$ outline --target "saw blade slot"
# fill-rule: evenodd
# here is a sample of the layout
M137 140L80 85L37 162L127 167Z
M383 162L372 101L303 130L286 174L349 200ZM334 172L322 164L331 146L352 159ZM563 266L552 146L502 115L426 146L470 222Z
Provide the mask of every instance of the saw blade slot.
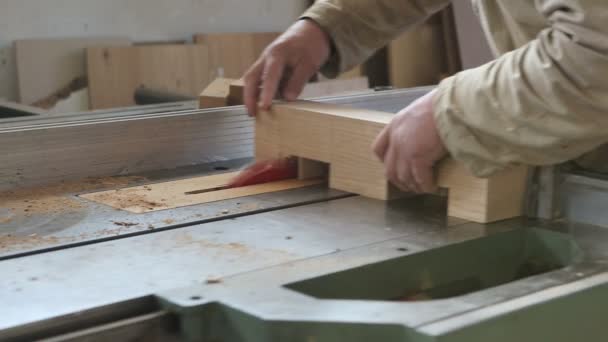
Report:
M206 193L216 191L228 189L230 187L224 186L219 186L221 187L216 187L208 189L195 190L186 192L183 194L188 195L194 195Z
M114 190L90 193L79 196L82 198L119 209L134 213L144 213L195 205L243 197L300 188L324 183L325 181L319 178L302 180L294 179L235 188L227 188L227 185L239 172L228 172L219 174L132 187Z

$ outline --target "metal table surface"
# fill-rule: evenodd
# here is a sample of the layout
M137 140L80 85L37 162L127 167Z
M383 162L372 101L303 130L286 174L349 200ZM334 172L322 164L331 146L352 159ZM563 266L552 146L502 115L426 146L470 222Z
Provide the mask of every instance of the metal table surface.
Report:
M152 294L165 293L164 296L187 307L192 296L203 296L205 301L218 301L266 317L298 318L334 320L398 321L413 326L429 324L452 316L574 282L584 282L589 277L606 271L608 253L602 246L608 239L608 233L604 230L586 226L558 228L574 239L587 256L572 266L460 297L414 305L417 309L403 311L401 303L323 300L310 305L300 305L315 300L284 288L288 283L439 247L536 226L532 221L512 220L490 225L446 221L444 200L433 196L394 201L389 203L357 197L346 198L300 206L133 237L7 260L0 263L0 271L6 281L0 282L0 297L3 318L0 322L0 335L22 325ZM206 284L207 279L223 279L221 284ZM173 290L188 286L187 290Z
M589 214L588 207L603 208L605 181L569 189L582 180L573 176L566 179L562 201L569 220L550 222L518 219L483 225L446 218L445 197L425 196L384 202L359 197L317 186L135 215L83 200L76 196L91 189L62 191L59 197L80 203L76 211L35 213L0 222L3 235L10 234L9 243L0 243L0 339L22 340L28 333L48 330L56 334L64 324L63 332L92 324L92 316L131 318L163 336L168 311L182 313L181 327L203 340L254 341L311 341L306 334L313 332L350 341L425 341L486 322L500 321L503 326L520 327L522 319L499 320L511 313L528 314L530 308L595 290L608 284L608 229L579 222L606 225L604 215ZM99 112L83 118L68 115L54 119L10 120L0 125L0 136L9 142L32 136L35 129L58 135L55 142L70 146L75 142L58 134L67 127L76 134L85 127L94 133L96 124L126 125L163 123L165 141L180 151L183 132L195 131L209 122L230 115L247 132L253 128L242 107L223 110L198 111L178 106L169 114L151 107L138 112ZM148 165L133 164L131 154L116 158L112 167L88 163L82 170L61 170L62 165L30 164L29 176L12 178L17 186L35 184L39 176L54 180L88 176L102 166L108 169L98 175L128 169L147 179L128 179L122 186L160 182L237 169L250 161L251 137L247 136L237 147L226 147L227 155L212 150L203 139L189 142L206 156L184 153L176 159L181 167L164 171L138 172L173 160L171 153ZM330 98L322 100L394 113L430 88L419 88L410 92L396 91L342 98ZM573 339L566 332L578 333L577 320L568 315L557 328L547 330L546 315L536 315L527 320L535 332L557 331L566 342ZM442 280L451 287L449 295L417 301L402 300L404 284L418 277L420 290L444 290ZM596 329L605 311L577 297L577 301L560 312L596 310L584 319ZM550 267L524 276L511 274L535 266L536 258L549 260ZM136 128L124 143L155 138L156 133ZM78 146L74 164L91 159L91 150ZM15 157L17 167L28 156L36 154L37 145L23 147L23 160ZM142 156L154 159L157 145L141 145ZM0 206L0 220L12 211ZM601 293L590 297L599 304L605 291ZM339 329L328 327L322 324L345 324ZM136 319L126 314L131 311L144 316ZM128 227L116 226L114 222L130 222ZM201 326L214 329L192 332ZM229 159L232 152L243 158ZM211 135L216 128L206 127Z
M240 106L213 110L189 109L190 103L171 104L96 111L83 115L65 114L50 118L38 117L0 122L0 146L7 149L0 157L6 160L5 170L0 170L0 188L15 189L34 187L34 192L22 195L0 193L0 260L47 250L145 233L148 229L161 230L210 221L235 214L252 213L302 203L344 196L343 192L327 190L321 187L283 192L281 196L263 195L136 215L78 198L79 194L103 189L104 177L75 182L71 180L94 176L131 175L110 182L108 189L173 180L234 170L251 161L253 150L253 123ZM403 91L386 91L376 94L323 98L318 101L345 104L357 107L395 112L431 88L424 87ZM41 195L57 203L52 209L30 210L32 202ZM38 181L60 185L40 192ZM111 137L101 133L102 126L112 124ZM239 140L216 144L212 142L223 140L223 134ZM109 140L117 140L100 151L95 146L104 144ZM21 143L23 149L19 152L12 150L8 146ZM163 171L163 164L179 163ZM104 159L112 159L112 154L120 155L111 163ZM86 126L91 135L81 135ZM22 209L16 211L9 207L15 204ZM126 152L115 150L119 146L125 146ZM128 226L118 226L114 222L125 222ZM71 128L72 136L65 132L66 127ZM158 132L161 128L166 130L164 137ZM141 144L142 141L155 141L149 144ZM184 140L188 140L188 148L184 147ZM191 128L196 121L200 126ZM161 148L174 146L166 151ZM63 202L65 208L59 208ZM187 121L175 123L182 119Z
M0 330L25 323L188 285L204 283L208 277L227 277L293 261L334 253L403 236L413 231L440 230L444 224L438 211L427 214L401 212L384 206L384 202L355 198L326 202L230 219L168 231L151 233L145 235L13 259L1 262L0 270L6 277L0 288L0 300L3 304Z
M328 189L324 184L315 186L282 191L280 197L273 194L261 194L213 202L139 214L117 209L79 197L83 193L93 192L91 189L83 190L90 186L91 180L86 180L82 186L79 181L65 190L52 191L42 204L35 204L38 191L34 189L33 196L27 192L17 200L9 201L9 207L0 208L0 218L5 218L0 225L0 260L6 260L42 252L134 236L154 231L161 231L255 213L306 203L350 196L344 192ZM208 175L237 170L244 165L250 162L250 158L206 164L160 172L143 173L135 177L110 179L108 189L114 189L190 178L195 176ZM10 205L20 206L19 210L13 210ZM26 212L27 206L33 204L33 208ZM219 167L223 171L214 171ZM98 182L92 181L94 187Z

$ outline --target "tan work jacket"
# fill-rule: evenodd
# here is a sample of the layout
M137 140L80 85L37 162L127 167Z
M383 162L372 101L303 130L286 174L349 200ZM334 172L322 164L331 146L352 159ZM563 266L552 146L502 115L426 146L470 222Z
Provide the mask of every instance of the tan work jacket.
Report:
M577 158L608 142L608 0L473 0L474 4L491 47L498 59L479 67L463 71L441 82L435 100L435 116L441 137L452 156L461 161L477 176L487 176L510 165L518 164L541 165L555 164ZM322 71L331 76L362 62L376 50L413 25L424 20L448 4L447 0L320 0L303 15L317 22L329 33L335 45L336 53ZM608 162L596 151L585 156L584 161L596 165L587 165L601 170Z

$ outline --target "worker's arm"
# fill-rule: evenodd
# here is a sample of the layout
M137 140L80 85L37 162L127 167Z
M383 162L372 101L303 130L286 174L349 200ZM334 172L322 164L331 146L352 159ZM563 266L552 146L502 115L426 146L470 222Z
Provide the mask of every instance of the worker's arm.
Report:
M435 120L441 137L452 156L462 161L477 175L486 176L511 164L549 165L567 161L577 157L608 141L608 16L608 6L604 0L558 0L554 1L538 1L536 5L550 26L539 34L537 38L522 47L478 68L462 72L442 82L434 99Z
M245 86L245 102L250 114L255 115L258 104L267 109L278 91L287 100L296 100L304 86L320 68L328 76L332 77L359 64L404 30L425 19L446 5L450 0L428 0L424 1L404 0L322 0L315 3L298 21L265 50L263 54L244 76Z
M424 21L451 2L450 0L428 0L424 1L404 0L378 0L374 1L366 0L321 0L305 12L302 18L310 18L324 29L332 39L334 50L332 57L323 67L321 71L327 76L332 78L343 72L348 70L368 59L372 54L412 26Z
M398 115L377 140L374 151L386 162L388 178L404 189L427 191L431 188L432 166L447 149L454 158L464 163L477 176L487 176L512 164L545 165L568 161L608 142L608 30L608 6L604 0L558 0L536 2L537 9L545 16L548 26L533 40L524 46L480 67L462 72L443 81L436 92L418 101Z

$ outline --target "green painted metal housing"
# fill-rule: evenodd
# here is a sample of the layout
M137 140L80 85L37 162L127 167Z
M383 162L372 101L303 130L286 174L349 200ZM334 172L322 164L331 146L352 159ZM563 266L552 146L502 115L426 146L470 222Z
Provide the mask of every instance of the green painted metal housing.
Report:
M551 287L539 294L527 294L511 300L497 301L494 305L471 307L455 315L441 316L419 325L400 323L398 317L389 321L344 320L290 319L287 312L284 318L271 318L255 313L265 304L249 309L220 300L186 307L168 305L181 314L183 331L188 340L221 342L234 341L260 342L275 341L313 342L330 341L366 342L370 341L403 342L572 341L603 341L602 337L608 336L608 325L604 323L608 313L608 306L596 304L608 298L608 286L599 281L597 285L578 289ZM367 306L371 315L379 307L375 304L390 302L409 314L416 310L425 310L425 304L436 308L454 301L464 302L489 290L498 291L504 286L515 284L523 280L532 281L540 276L567 269L572 265L584 263L585 258L582 250L568 234L545 229L527 228L510 230L380 261L282 285L281 290L287 289L313 299L312 304L330 300L335 306L342 302L346 311L353 302L364 313Z

